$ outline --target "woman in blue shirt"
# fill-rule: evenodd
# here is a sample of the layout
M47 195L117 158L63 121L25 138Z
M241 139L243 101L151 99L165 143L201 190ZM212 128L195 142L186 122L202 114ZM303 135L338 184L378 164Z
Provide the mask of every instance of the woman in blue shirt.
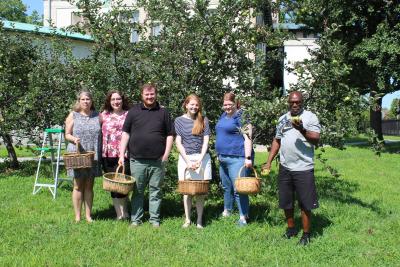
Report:
M234 200L236 200L240 216L238 223L239 226L246 226L247 224L249 205L249 199L247 195L237 194L234 183L239 173L240 168L246 166L240 176L246 176L248 169L252 167L253 154L251 137L252 133L251 131L252 127L249 123L243 127L242 122L242 112L239 108L239 104L235 100L235 95L230 92L224 94L223 103L223 108L224 112L219 119L216 126L216 150L220 164L219 172L224 192L224 210L222 214L223 217L230 216L233 209Z

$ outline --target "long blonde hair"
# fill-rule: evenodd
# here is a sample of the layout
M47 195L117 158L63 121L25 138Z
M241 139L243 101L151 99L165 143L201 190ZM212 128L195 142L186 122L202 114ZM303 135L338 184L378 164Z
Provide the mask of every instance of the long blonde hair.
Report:
M187 96L183 104L183 107L187 113L186 105L192 100L198 101L197 102L199 107L198 111L195 116L195 119L194 124L192 130L192 134L195 135L201 135L203 132L205 127L204 122L204 118L202 114L202 104L201 100L198 96L194 94L191 94Z

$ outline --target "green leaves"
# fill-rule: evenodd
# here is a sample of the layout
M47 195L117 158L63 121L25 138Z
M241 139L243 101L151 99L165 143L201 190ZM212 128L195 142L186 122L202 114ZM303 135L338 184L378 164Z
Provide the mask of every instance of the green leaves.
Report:
M372 27L372 22L366 21L367 7L345 9L338 1L282 1L275 5L261 0L221 0L218 6L209 6L210 1L199 1L139 0L136 5L128 7L120 0L106 6L108 12L100 12L104 1L74 0L82 12L85 22L71 28L77 31L90 33L94 39L91 56L82 60L74 58L64 39L51 41L51 50L41 45L31 46L27 40L11 43L5 39L0 53L1 65L0 97L13 100L19 105L15 107L6 102L1 111L5 121L10 121L9 129L24 129L30 133L47 125L62 124L80 88L81 84L92 90L98 109L107 90L118 89L124 92L134 101L139 101L139 85L150 81L158 84L160 104L168 107L175 118L182 113L182 102L189 93L197 93L203 100L205 112L211 123L215 123L221 113L221 99L226 90L235 92L255 129L256 143L270 143L273 137L277 118L287 110L286 97L282 97L282 59L284 55L281 46L289 34L281 30L273 30L267 19L271 8L285 7L297 22L306 23L316 31L320 31L319 49L312 52L313 58L292 67L301 79L293 89L305 92L305 106L320 117L323 130L322 143L339 147L343 145L344 137L357 131L362 111L369 105L360 97L369 87L371 81L376 81L379 94L395 89L398 84L398 30L390 17L376 25L377 32L366 34L365 29ZM27 116L29 123L20 123L21 114ZM257 16L267 23L254 25ZM139 42L132 42L134 33L138 36ZM13 50L20 58L11 56ZM375 18L379 12L372 12Z
M68 41L64 38L49 36L45 39L39 38L34 34L21 34L10 32L3 32L0 27L0 66L0 111L2 118L0 125L0 135L13 133L14 138L28 137L31 141L35 142L44 128L58 125L62 126L75 98L75 93L78 89L81 76L76 74L76 61L73 57Z
M400 7L398 1L370 1L360 0L348 2L313 0L288 1L282 0L282 4L286 9L286 14L291 14L292 22L302 23L317 33L321 34L321 39L327 39L332 46L336 43L341 46L342 62L343 69L338 69L334 58L330 61L324 58L332 51L336 51L335 47L327 47L320 54L315 64L322 65L332 68L330 72L334 77L342 77L347 79L337 79L339 83L355 90L361 95L369 93L376 95L389 93L400 90L400 68L398 63L400 59L400 50L399 46L400 40ZM382 133L380 128L381 120L381 98L376 97L370 102L371 112L371 125L381 139ZM337 91L333 83L331 88ZM341 73L346 70L349 74ZM347 105L351 102L346 100Z

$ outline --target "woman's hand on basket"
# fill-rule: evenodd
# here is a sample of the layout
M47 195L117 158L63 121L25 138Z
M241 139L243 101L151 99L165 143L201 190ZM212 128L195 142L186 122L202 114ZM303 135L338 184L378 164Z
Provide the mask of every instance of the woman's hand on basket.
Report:
M196 169L200 168L202 161L203 160L199 160L195 162Z
M124 165L125 158L124 157L124 156L120 157L119 156L118 165Z
M190 161L187 163L187 168L192 170L196 170L198 168L197 163L198 162L194 162Z
M251 168L253 165L251 160L247 159L245 159L245 167L247 168Z
M80 138L76 137L74 137L73 143L74 141L75 145L78 145L79 141L80 143Z

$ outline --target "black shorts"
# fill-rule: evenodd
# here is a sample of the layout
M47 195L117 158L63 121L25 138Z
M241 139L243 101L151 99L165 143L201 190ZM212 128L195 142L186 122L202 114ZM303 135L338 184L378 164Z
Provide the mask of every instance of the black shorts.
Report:
M279 198L279 204L280 208L285 209L294 209L294 193L296 193L300 208L303 210L311 210L319 207L317 196L314 175L314 169L303 171L291 171L280 165L278 178Z

